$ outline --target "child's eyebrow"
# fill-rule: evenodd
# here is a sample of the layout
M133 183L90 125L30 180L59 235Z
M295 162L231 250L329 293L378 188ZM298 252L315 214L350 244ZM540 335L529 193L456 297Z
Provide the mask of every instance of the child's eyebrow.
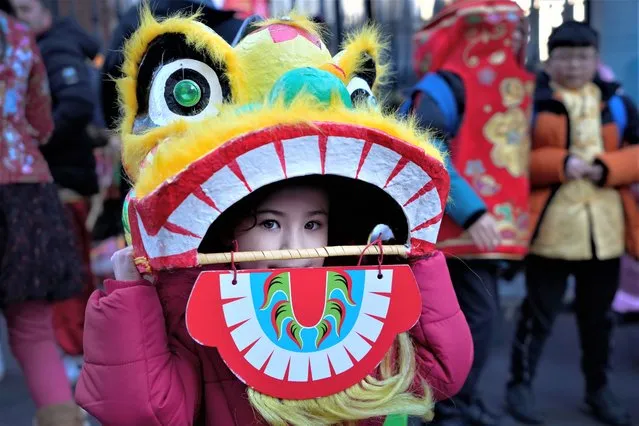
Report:
M320 215L328 215L328 213L324 210L314 210L314 211L307 212L309 216Z
M263 210L258 210L257 209L256 214L271 214L279 216L284 216L284 214L283 212L271 209L261 209Z

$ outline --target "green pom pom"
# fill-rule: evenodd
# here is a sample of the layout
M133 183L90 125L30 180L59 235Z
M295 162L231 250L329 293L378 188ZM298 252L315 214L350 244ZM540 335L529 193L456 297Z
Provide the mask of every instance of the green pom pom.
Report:
M132 244L130 227L128 209L131 197L134 197L134 192L132 189L127 195L124 201L123 205L122 220L125 240L128 246Z
M189 79L185 79L178 82L175 86L173 90L173 95L178 104L184 107L191 107L197 105L200 100L202 96L202 92L200 87L197 83Z
M286 73L274 84L269 96L269 103L273 104L282 99L285 105L290 105L295 98L300 95L309 95L316 99L320 105L329 106L332 99L336 97L341 100L344 105L349 108L353 107L348 91L342 81L338 79L335 75L323 70L312 68L298 68L290 71Z

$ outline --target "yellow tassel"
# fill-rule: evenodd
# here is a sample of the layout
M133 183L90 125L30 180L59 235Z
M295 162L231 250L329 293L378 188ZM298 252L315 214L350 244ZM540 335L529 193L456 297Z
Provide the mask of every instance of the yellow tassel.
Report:
M420 417L427 421L432 420L434 403L431 389L423 382L423 397L412 394L411 389L416 373L416 365L414 349L409 334L403 333L396 338L397 353L393 350L389 351L380 366L380 380L370 375L357 385L331 396L306 400L283 400L264 395L249 387L248 396L252 405L268 424L275 426L321 426L339 424L354 424L360 420L386 416L392 414L404 414Z

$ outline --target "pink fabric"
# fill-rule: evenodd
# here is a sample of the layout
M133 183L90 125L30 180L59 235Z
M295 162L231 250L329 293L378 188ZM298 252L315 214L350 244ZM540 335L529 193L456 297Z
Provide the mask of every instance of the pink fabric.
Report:
M13 354L22 368L29 389L37 408L55 404L66 403L73 400L70 386L67 379L62 361L56 345L52 323L52 305L42 301L31 301L9 306L5 311L9 335L9 343Z
M156 287L143 280L136 282L120 282L109 280L105 283L106 292L95 291L88 304L85 322L85 365L76 389L76 401L105 426L153 425L172 426L192 425L197 421L208 426L254 425L260 424L246 398L246 387L226 366L216 350L200 346L190 338L185 328L184 313L191 288L200 270L195 269L158 275ZM419 371L435 392L437 399L449 398L461 388L469 372L473 356L472 342L468 326L457 302L443 254L437 254L417 261L412 265L422 293L423 306L421 318L411 332L416 347ZM381 420L374 419L364 424L381 424Z

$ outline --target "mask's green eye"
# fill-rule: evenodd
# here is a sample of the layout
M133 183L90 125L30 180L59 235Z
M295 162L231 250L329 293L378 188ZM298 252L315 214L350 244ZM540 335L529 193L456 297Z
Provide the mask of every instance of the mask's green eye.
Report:
M189 79L185 79L178 82L174 87L173 91L173 95L175 99L178 104L184 107L192 107L198 104L202 96L202 92L200 86L194 81Z

